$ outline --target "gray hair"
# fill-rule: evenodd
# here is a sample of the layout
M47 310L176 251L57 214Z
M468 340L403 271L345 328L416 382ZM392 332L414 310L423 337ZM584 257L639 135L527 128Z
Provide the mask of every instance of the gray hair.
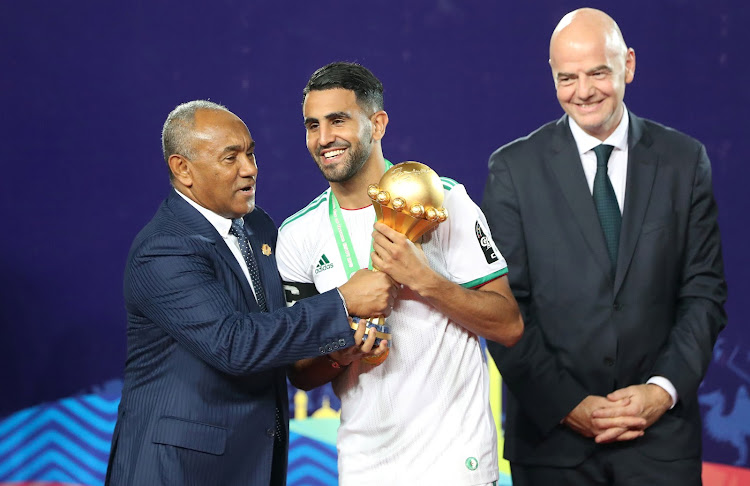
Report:
M192 143L192 131L195 121L195 114L199 109L225 111L231 113L225 106L206 100L193 100L179 105L170 112L163 126L162 133L162 149L165 162L168 164L169 157L174 154L181 155L189 159L195 157L194 150ZM170 181L175 177L169 169Z

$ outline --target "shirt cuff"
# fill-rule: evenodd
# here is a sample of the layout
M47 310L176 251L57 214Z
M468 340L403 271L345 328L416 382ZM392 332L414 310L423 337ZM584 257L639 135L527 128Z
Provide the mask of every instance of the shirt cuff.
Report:
M346 304L346 302L343 295L337 287L336 289L340 297L344 307L346 317L347 316L349 316L348 310Z
M676 389L669 379L661 376L652 376L647 382L647 384L654 384L660 387L666 391L670 395L672 399L672 405L670 406L670 410L675 406L678 400L678 395Z

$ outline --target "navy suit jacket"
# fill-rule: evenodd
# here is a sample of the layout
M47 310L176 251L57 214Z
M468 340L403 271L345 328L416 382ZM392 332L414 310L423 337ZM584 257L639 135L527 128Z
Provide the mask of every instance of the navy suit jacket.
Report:
M287 309L275 259L277 230L271 219L259 208L245 216L245 226L258 264L269 309L267 313L260 312L250 286L233 254L212 225L179 195L172 191L149 224L138 234L132 246L125 271L124 291L128 320L124 386L113 438L106 484L117 485L270 485L276 407L280 408L284 451L288 446L288 402L284 368L293 362L354 344L340 295L335 290L300 302Z
M701 430L697 391L711 358L713 344L727 320L723 307L726 296L716 205L712 193L709 161L703 145L688 136L630 113L628 169L616 274L613 280L606 244L567 116L497 150L490 158L490 170L482 206L498 246L508 262L510 284L525 320L525 334L517 345L509 349L493 342L487 345L509 390L505 428L505 458L527 465L572 466L580 463L598 447L591 438L584 438L559 422L588 394L604 396L616 389L646 382L651 376L665 376L676 386L679 402L638 439L614 447L635 447L650 457L667 460L700 456Z

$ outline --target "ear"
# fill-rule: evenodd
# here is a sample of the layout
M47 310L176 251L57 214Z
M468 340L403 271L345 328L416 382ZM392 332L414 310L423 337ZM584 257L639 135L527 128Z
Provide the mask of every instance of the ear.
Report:
M626 54L625 71L625 81L627 85L632 82L634 78L636 63L636 61L634 49L629 48Z
M172 154L167 161L175 180L185 187L191 187L193 183L191 168L188 160L184 156L177 154Z
M386 112L381 110L373 114L370 119L373 124L373 129L372 138L377 141L381 140L385 134L387 125L389 120L388 116Z

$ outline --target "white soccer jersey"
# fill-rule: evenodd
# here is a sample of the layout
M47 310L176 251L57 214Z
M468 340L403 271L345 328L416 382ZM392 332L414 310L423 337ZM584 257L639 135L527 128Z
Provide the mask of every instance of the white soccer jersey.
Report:
M378 367L356 361L334 380L333 389L343 404L337 442L340 485L473 485L489 483L498 479L497 444L494 421L490 410L488 372L478 337L437 311L408 288L402 288L387 323L393 336L389 357ZM444 186L444 204L449 219L422 237L422 248L431 267L446 278L467 288L478 286L507 273L507 263L494 246L484 215L470 199L463 186L447 178L441 178ZM320 293L342 285L347 278L329 218L330 188L305 208L286 220L280 229L277 247L277 261L283 281L314 284ZM341 211L361 268L368 267L375 212L372 205L361 209Z

